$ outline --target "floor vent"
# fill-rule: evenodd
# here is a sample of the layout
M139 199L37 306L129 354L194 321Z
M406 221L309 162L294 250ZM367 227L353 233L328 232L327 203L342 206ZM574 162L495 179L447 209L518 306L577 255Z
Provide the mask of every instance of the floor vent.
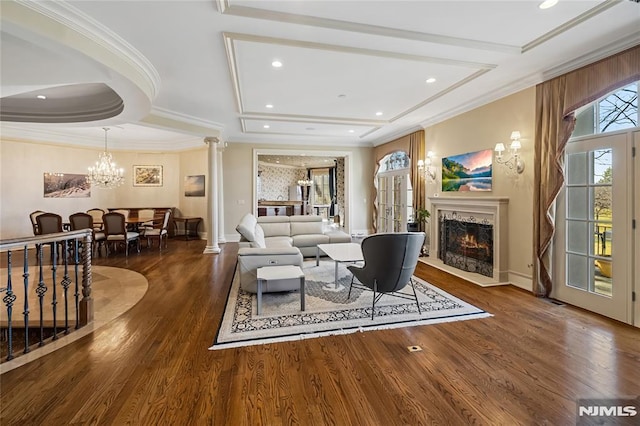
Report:
M566 305L562 302L555 299L547 298L549 299L546 299L548 302L558 306L564 306Z

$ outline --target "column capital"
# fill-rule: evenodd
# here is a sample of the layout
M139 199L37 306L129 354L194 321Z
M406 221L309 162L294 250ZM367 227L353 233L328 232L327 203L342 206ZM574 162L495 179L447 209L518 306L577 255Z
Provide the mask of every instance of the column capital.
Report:
M213 136L209 136L204 138L204 142L207 144L214 143L218 144L220 141L221 140L217 137Z

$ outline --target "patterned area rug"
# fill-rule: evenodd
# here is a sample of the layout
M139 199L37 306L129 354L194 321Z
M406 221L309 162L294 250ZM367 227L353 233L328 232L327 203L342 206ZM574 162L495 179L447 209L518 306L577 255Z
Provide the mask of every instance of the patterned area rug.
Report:
M354 286L349 299L347 297L352 276L344 264L339 264L338 283L345 287L340 292L327 291L325 287L334 288L335 270L333 260L324 257L317 267L313 259L304 262L306 306L304 313L300 309L300 296L299 291L263 294L261 315L257 315L255 294L243 292L239 285L239 275L236 271L221 324L211 350L309 338L371 330L422 325L487 317L492 315L455 297L416 277L416 290L422 313L419 314L415 301L386 295L376 304L374 320L371 319L373 292ZM410 285L402 291L413 296Z

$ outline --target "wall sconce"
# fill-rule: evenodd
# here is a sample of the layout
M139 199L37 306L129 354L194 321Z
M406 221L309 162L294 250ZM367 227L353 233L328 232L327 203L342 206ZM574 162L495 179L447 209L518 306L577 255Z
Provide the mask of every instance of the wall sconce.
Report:
M308 179L300 179L302 180L298 180L297 182L299 186L312 186L313 182L312 180Z
M503 152L505 151L505 147L503 143L497 143L495 147L496 157L496 162L504 165L508 167L507 173L510 174L515 173L522 174L526 165L520 155L521 144L520 139L520 131L513 131L511 134L511 143L509 147L509 153L511 154L509 158L503 158Z
M436 169L432 165L432 160L435 155L434 155L433 151L428 151L426 160L418 160L417 166L419 170L424 172L427 179L431 182L436 182Z

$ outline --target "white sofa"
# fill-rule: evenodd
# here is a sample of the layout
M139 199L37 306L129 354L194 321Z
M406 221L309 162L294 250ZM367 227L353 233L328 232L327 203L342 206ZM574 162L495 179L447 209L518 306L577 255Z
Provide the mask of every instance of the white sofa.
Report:
M318 216L299 215L295 216L262 216L257 218L252 214L246 214L235 229L240 233L240 249L238 253L238 258L241 288L246 291L255 293L257 286L256 279L257 269L262 266L279 265L296 265L302 267L303 257L315 257L318 244L329 243L342 243L351 241L350 236L345 232L333 230L323 232L322 217ZM262 292L267 292L299 290L299 280L295 280L269 281Z

